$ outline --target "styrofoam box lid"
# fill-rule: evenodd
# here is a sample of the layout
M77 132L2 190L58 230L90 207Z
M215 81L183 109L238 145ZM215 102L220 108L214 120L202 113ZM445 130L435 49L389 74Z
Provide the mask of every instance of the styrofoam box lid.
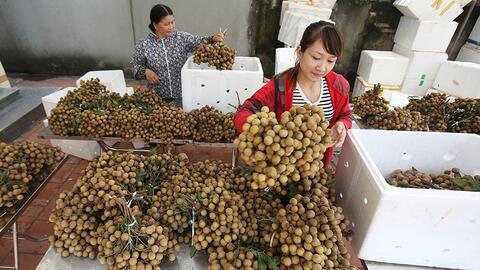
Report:
M364 50L360 53L363 55L374 58L398 60L408 62L409 60L408 58L397 53L390 51L382 51L368 50Z
M123 70L101 70L99 71L89 71L76 81L76 84L78 88L80 85L80 81L85 80L83 81L88 80L92 78L99 78L102 83L102 81L107 82L111 82L123 88L125 88L126 83L125 82ZM116 89L111 89L114 90L118 90Z
M66 96L69 91L72 91L76 89L75 87L68 87L61 90L60 90L48 95L41 98L42 102L46 102L56 104L59 102L62 97Z
M460 169L462 173L473 175L480 175L480 136L473 134L430 132L391 131L377 130L350 130L350 135L364 153L367 161L370 165L376 178L380 180L379 182L384 189L400 190L416 192L420 190L412 189L400 189L389 185L384 179L390 175L396 169L407 170L413 167L422 172L429 173L441 173L446 169L450 169L455 167ZM460 192L458 196L471 196L480 198L478 193L472 192ZM422 190L419 192L447 192L444 190ZM454 194L460 191L450 191Z
M190 56L182 68L182 70L194 70L202 72L259 72L263 72L263 70L259 58L255 57L243 57L239 56L235 57L235 62L231 70L216 70L214 66L209 66L205 63L198 65L193 62L193 58L194 57Z

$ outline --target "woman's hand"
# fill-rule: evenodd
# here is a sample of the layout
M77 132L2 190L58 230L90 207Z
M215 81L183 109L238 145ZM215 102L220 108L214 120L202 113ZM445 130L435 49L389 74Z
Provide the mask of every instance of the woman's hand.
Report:
M152 84L156 84L160 83L160 79L158 75L153 71L147 68L146 67L145 72L146 78L148 82Z
M224 39L224 33L220 32L218 33L214 35L213 34L212 41L217 42L222 42Z
M335 124L332 128L332 142L331 146L336 147L340 147L342 146L346 136L347 130L343 122L340 121L336 123Z

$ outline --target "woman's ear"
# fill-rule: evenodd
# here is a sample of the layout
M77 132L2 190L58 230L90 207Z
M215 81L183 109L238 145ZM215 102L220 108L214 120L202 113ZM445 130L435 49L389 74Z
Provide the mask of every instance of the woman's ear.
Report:
M303 51L302 53L301 48L302 47L298 46L295 51L296 53L297 59L300 60L301 60L301 59L303 55Z

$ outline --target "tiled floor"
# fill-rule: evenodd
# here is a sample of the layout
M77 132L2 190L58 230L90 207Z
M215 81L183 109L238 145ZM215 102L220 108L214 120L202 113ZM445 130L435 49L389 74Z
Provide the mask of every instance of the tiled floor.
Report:
M28 235L33 237L46 239L53 229L52 225L48 220L49 215L55 207L56 200L61 192L72 188L77 178L82 175L82 170L86 168L88 161L70 156L66 162L60 169L18 220L17 227L19 233ZM63 87L74 86L75 82L78 77L55 77L44 75L15 74L8 77L13 86L20 87ZM20 269L25 270L31 270L36 268L49 246L48 240L39 241L19 240ZM231 162L231 149L226 149L198 147L186 145L175 149L175 152L186 152L192 161L209 159L211 160L220 159L226 162ZM13 245L11 239L5 238L0 240L0 266L13 265ZM48 140L38 139L37 134L43 129L43 125L39 121L32 130L28 131L16 140L19 141L34 141L42 143L49 144ZM127 82L127 86L138 86L138 82ZM360 261L354 259L355 264L361 267Z

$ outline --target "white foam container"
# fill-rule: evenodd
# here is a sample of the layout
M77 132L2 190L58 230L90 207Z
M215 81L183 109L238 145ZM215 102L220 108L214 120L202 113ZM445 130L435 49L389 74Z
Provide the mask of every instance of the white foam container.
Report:
M247 99L251 97L263 84L263 70L260 61L257 57L236 57L234 66L232 70L216 70L215 67L210 67L206 64L197 65L193 62L193 58L189 57L181 70L183 109L188 112L194 109L199 109L204 106L209 105L214 107L223 112L232 112L236 110L228 104L231 104L238 107L237 92L240 99L240 105Z
M101 154L102 150L99 144L95 141L68 140L63 140L51 139L50 141L52 146L60 147L63 152L67 154L71 155L87 160L91 161L97 157ZM48 118L43 121L45 127L48 127Z
M393 51L401 55L405 56L409 58L409 64L406 71L405 76L406 80L412 79L421 80L434 80L442 63L448 60L448 56L446 53L438 52L432 52L414 51L406 48L398 44L394 44Z
M305 1L295 1L297 2L289 1L283 1L282 4L280 18L280 24L281 26L284 18L285 12L295 8L299 6L305 6L314 7L322 9L329 9L331 10L335 6L336 0L317 0L309 2Z
M361 95L367 91L371 90L374 88L374 84L370 84L361 77L357 76L355 81L353 90L352 95L352 97L356 97ZM384 94L386 90L389 91L400 91L400 85L381 85L381 86L384 90Z
M462 269L480 269L480 260L476 259L480 253L480 234L478 233L480 221L480 193L476 192L398 188L389 185L384 178L397 169L407 170L413 166L420 171L428 173L439 173L446 169L457 167L467 174L480 174L480 136L471 134L370 130L356 130L349 130L341 153L335 174L338 205L343 207L353 226L353 237L352 246L359 258L366 260L399 264L418 265Z
M467 44L463 45L458 54L456 58L456 61L466 62L470 62L480 64L480 47L469 43L465 43Z
M278 74L290 68L295 66L296 56L295 48L276 48L275 63L275 74Z
M400 85L402 82L408 65L409 59L406 57L390 51L382 51L362 50L357 73L357 74L370 84L374 84L379 83L387 85Z
M0 88L10 88L11 86L7 76L6 75L5 71L0 61ZM2 80L2 78L4 75L5 77Z
M433 87L433 84L434 80L425 80L414 78L406 78L404 81L400 90L403 93L416 96L422 96L426 94L427 90L428 90Z
M423 20L444 21L452 21L462 13L463 11L462 5L466 2L465 0L461 1L463 3L457 3L460 1L447 0L449 1L425 0L396 0L394 3L395 7L402 12L405 16Z
M79 87L80 85L80 81L84 80L85 81L94 78L99 78L101 84L105 85L107 91L114 92L118 93L122 95L127 93L127 89L123 71L121 70L101 70L99 71L91 71L84 74L81 78L76 81L76 86Z
M433 84L433 88L440 90L453 96L467 98L480 98L480 64L467 62L447 61L441 65L441 66Z
M434 21L420 20L402 15L394 37L394 42L408 49L416 51L441 52L445 52L456 30L458 23L446 21Z

